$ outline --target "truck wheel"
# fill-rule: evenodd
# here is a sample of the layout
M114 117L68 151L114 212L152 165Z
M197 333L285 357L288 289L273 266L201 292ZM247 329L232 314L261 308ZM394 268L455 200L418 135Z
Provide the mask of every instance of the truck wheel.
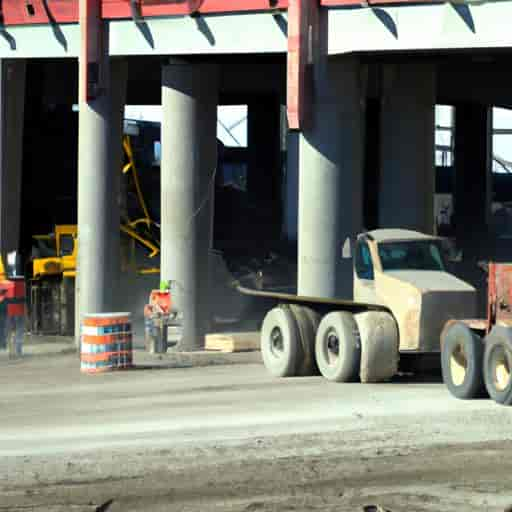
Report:
M337 382L352 382L358 380L361 354L361 347L357 325L351 313L341 311L328 313L321 321L316 334L315 351L317 365L323 377L329 380Z
M361 349L360 378L362 383L383 382L388 381L398 372L399 350L398 328L393 316L386 312L372 311L354 314L354 319L357 325L360 337Z
M482 341L467 325L457 322L448 327L443 334L441 358L443 381L452 395L460 399L466 399L479 398L485 396L485 388L483 378L483 355L484 351Z
M315 337L320 321L320 315L312 309L306 306L290 305L290 309L294 316L297 324L300 340L300 349L301 354L298 363L298 369L297 374L303 376L318 375L318 368L315 359Z
M300 346L299 334L295 319L293 315L289 309L284 307L278 307L269 311L264 318L261 333L261 352L264 364L267 369L273 376L280 377L287 377L296 375Z
M512 404L512 380L511 376L512 366L512 343L509 338L492 331L487 337L485 342L484 371L485 386L491 398L499 404L508 405Z

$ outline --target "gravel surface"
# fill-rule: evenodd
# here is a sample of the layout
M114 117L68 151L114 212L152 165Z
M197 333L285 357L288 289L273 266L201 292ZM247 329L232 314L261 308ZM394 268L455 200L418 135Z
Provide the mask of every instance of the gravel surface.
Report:
M260 365L239 365L178 369L166 368L88 376L79 374L77 356L62 356L0 363L0 511L222 511L365 511L412 511L503 511L512 504L511 409L498 406L489 400L458 401L449 396L442 383L403 380L381 385L331 384L319 377L273 380Z

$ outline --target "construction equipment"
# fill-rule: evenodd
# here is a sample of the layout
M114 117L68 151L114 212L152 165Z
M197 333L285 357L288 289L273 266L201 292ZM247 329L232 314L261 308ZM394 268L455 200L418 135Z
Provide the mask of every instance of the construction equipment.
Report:
M36 235L32 237L38 245L38 250L43 256L33 258L31 267L29 321L31 333L36 334L74 335L74 296L78 245L77 240L78 234L76 225L57 225L53 233L46 235ZM133 261L136 245L143 246L150 261L160 253L159 225L151 219L148 208L143 196L130 136L125 133L122 141L126 163L123 167L122 174L129 174L129 180L135 192L137 216L132 220L125 211L120 227L121 233L128 236ZM135 272L142 274L159 273L159 267L154 265L139 267L134 263L126 266Z
M29 329L34 334L47 334L73 335L74 329L74 300L77 248L77 225L57 225L53 234L47 235L37 235L33 237L39 244L39 250L53 255L33 259L31 277L29 281Z
M382 229L358 235L354 252L348 239L343 256L353 259L353 280L354 300L332 299L300 296L239 288L242 293L274 300L279 304L266 314L261 330L261 350L264 363L271 374L281 377L313 374L318 370L327 379L338 382L356 381L375 382L390 380L405 364L420 369L420 363L433 356L439 359L441 329L449 319L474 316L476 309L476 289L446 271L442 239L408 230L390 230Z
M182 317L182 313L173 307L171 291L172 287L172 281L168 284L164 284L160 290L152 290L149 297L149 301L144 310L145 332L145 346L147 351L151 353L165 353L169 347L175 346L179 341L181 337Z
M76 225L56 225L54 233L47 235L37 235L33 237L39 244L41 251L49 253L53 252L52 256L37 257L32 260L31 280L29 280L30 294L29 324L32 333L38 335L62 335L71 336L74 332L74 295L78 246L77 241L78 232ZM122 233L126 234L133 242L143 246L148 252L148 257L152 258L159 254L159 248L149 240L145 239L129 226L123 225L119 227ZM136 269L141 273L153 272L153 267Z
M487 319L461 319L449 321L444 328L441 337L441 361L444 382L452 395L461 399L481 398L488 395L497 403L508 405L512 404L512 381L511 377L512 361L512 263L491 263L479 265L488 272Z

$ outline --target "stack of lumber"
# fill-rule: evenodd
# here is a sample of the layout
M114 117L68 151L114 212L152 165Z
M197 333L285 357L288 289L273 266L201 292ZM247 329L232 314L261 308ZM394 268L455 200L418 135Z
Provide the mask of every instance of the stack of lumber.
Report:
M254 332L217 333L206 335L205 349L208 350L226 352L238 352L259 350L260 346L260 332Z

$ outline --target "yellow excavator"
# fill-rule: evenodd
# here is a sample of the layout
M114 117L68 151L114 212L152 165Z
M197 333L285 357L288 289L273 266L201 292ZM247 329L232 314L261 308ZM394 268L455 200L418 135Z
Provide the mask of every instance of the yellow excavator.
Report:
M45 335L74 335L74 296L78 246L77 241L77 225L56 225L53 233L45 235L34 235L33 238L43 255L32 259L31 269L29 308L29 321L32 334ZM160 253L159 241L152 236L150 228L159 226L151 218L142 193L129 134L123 136L123 144L126 163L122 170L123 174L131 173L131 178L142 215L141 217L121 223L120 230L126 236L134 254L136 244L144 247L150 260ZM159 268L154 265L139 267L134 262L124 267L141 274L159 273Z

